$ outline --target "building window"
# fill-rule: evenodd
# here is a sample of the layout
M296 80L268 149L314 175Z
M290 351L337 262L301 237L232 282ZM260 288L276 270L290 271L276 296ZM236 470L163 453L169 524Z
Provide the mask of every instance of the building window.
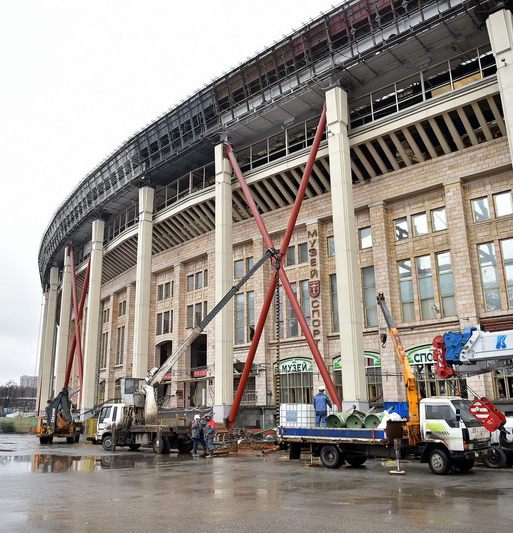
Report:
M244 261L245 260L242 259L234 261L234 277L237 278L242 278L244 275Z
M300 304L302 311L307 323L310 325L311 323L311 310L309 288L309 280L304 280L299 282L300 288Z
M172 332L172 319L173 315L172 311L165 311L167 312L157 313L157 327L156 334L161 335L166 334Z
M254 406L257 402L257 398L256 383L255 376L250 375L247 380L245 388L241 400L241 405L250 405ZM240 382L240 376L234 376L234 382L233 387L236 392Z
M485 221L490 219L490 216L488 202L488 197L483 197L481 198L473 199L471 202L474 221L477 222Z
M335 255L335 243L334 238L333 236L329 236L327 239L327 245L328 257L334 257Z
M456 308L455 298L454 277L452 267L450 252L436 254L438 273L438 279L441 304L441 313L443 317L456 316L457 313Z
M446 379L438 378L435 372L435 364L422 364L412 365L416 380L418 393L421 398L437 396L451 396L456 395L467 399L467 386L465 378L458 378L454 377Z
M244 320L244 293L240 293L235 295L234 308L234 344L242 344L245 342L244 333L245 329Z
M298 245L298 264L303 264L308 262L308 247L307 243L301 243L299 244Z
M432 228L433 232L441 231L447 229L446 213L445 208L439 208L431 211L431 216Z
M246 294L246 298L247 330L247 342L251 342L254 336L255 331L254 310L254 291L248 291Z
M246 272L248 272L253 268L254 264L254 260L253 256L251 256L246 258Z
M186 311L186 327L189 328L193 328L194 326L194 305L188 305Z
M402 322L415 321L414 297L413 287L411 261L408 260L398 262L399 285L402 315Z
M508 302L509 308L513 308L513 239L502 240L501 244L505 277L507 289L508 297Z
M284 373L280 374L280 399L281 403L297 403L310 404L312 400L313 376L313 372L299 372L295 373Z
M108 345L109 332L105 332L103 333L102 334L101 344L100 361L100 368L102 369L106 368L107 354L109 346Z
M494 394L495 399L507 399L509 400L513 398L513 369L507 368L496 371L493 376Z
M371 228L369 227L365 227L367 228L363 228L359 229L359 237L360 249L366 249L372 247L372 239Z
M369 367L365 369L367 385L368 392L369 404L379 404L383 403L383 395L382 374L381 367Z
M363 293L364 305L365 327L371 327L378 325L375 278L374 266L370 266L362 269L362 277Z
M496 217L500 217L504 216L511 215L513 212L512 196L511 191L500 193L493 196L494 200Z
M339 317L338 310L337 287L336 274L330 274L329 278L330 288L331 327L332 332L339 332Z
M396 241L404 240L409 238L408 223L407 219L408 218L404 217L399 219L394 220L395 236Z
M203 271L202 271L195 273L195 290L203 288L204 285L203 280Z
M123 325L116 330L118 334L117 339L116 365L120 365L123 364L125 344L125 326Z
M292 266L296 264L295 246L289 246L286 253L286 266Z
M158 285L157 290L157 300L160 301L167 299L171 297L171 282L166 282Z
M101 380L98 386L98 396L97 403L99 404L103 404L105 401L105 380Z
M485 305L485 310L488 311L501 310L501 302L498 277L494 242L479 244L477 247L480 267L482 286Z
M104 323L108 323L109 321L110 309L108 308L104 308L102 314L102 322Z
M427 217L426 213L420 213L412 216L413 235L416 236L426 235L428 232L428 226Z
M291 303L288 297L286 301L287 303L287 337L296 337L299 335L298 326L298 322L296 317L293 311ZM296 281L290 284L293 292L297 298L297 286Z
M418 283L421 315L421 319L423 320L436 318L436 309L434 297L432 274L431 259L429 255L416 258L417 277Z
M194 274L187 275L187 292L191 292L195 290L201 289L208 286L208 270L203 270L205 271L200 271Z
M118 305L118 316L124 316L126 313L126 300L122 300L124 301L120 301Z
M194 274L192 274L187 276L187 292L192 292L194 289Z
M114 401L118 403L121 399L121 378L119 378L115 380L114 393ZM104 417L107 418L110 414L110 412ZM110 406L108 409L110 410Z

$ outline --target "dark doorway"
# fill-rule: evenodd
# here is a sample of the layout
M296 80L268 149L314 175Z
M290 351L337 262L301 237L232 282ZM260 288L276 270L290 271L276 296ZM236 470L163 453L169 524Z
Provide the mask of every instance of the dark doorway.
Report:
M197 368L203 368L207 366L207 334L201 334L193 343L191 346L191 369L193 370Z
M169 357L172 353L172 341L168 341L159 345L159 359L157 362L160 368L163 364Z

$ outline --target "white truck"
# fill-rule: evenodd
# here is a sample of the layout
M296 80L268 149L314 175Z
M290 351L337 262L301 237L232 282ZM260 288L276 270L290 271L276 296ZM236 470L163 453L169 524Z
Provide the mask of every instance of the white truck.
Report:
M192 441L189 434L187 421L185 417L177 415L172 424L145 424L143 420L139 420L137 414L138 408L123 402L104 403L97 418L97 430L92 442L102 445L105 450L110 451L116 446L125 446L134 452L141 447L151 447L156 454L169 453L170 449L175 449L180 453L188 453L192 448ZM137 404L137 397L134 403Z
M314 456L319 456L323 465L329 468L337 468L346 462L353 466L360 466L369 458L397 458L393 440L400 439L400 457L414 459L428 463L433 473L441 475L448 473L452 467L461 472L468 471L473 467L475 456L490 447L490 434L469 412L470 401L457 397L433 397L420 400L419 404L420 422L420 438L417 442L408 437L406 422L396 421L388 421L386 430L370 429L303 427L296 428L283 425L278 428L278 439L280 443L289 444L290 459L299 459L301 448L306 445L311 446Z

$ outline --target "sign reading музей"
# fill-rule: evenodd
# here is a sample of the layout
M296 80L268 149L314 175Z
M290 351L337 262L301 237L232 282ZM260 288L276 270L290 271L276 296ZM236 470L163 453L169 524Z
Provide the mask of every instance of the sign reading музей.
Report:
M312 359L304 357L297 357L285 359L280 362L279 369L279 374L302 373L315 372L314 363ZM433 364L433 345L422 345L410 349L406 351L410 365ZM377 368L381 367L380 353L367 351L363 354L366 360L366 368ZM332 370L335 372L342 370L341 360L341 356L335 356L332 361ZM273 371L277 371L277 365Z

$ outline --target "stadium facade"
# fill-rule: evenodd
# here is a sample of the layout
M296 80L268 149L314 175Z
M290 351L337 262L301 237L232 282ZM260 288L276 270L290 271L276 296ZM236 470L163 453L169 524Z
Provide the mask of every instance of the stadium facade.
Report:
M382 343L385 324L376 305L376 292L385 293L424 396L477 392L513 409L513 370L449 383L434 377L431 342L435 335L477 324L488 330L513 329L513 51L513 24L508 2L458 0L350 0L331 10L199 91L127 141L80 183L57 210L43 236L38 258L45 304L41 335L39 375L42 403L62 387L71 332L71 275L67 247L72 245L77 259L78 297L90 258L90 281L83 324L84 378L80 401L82 409L119 395L121 377L144 377L148 369L161 363L232 284L266 251L243 195L219 149L225 137L233 145L239 164L272 237L279 244L293 204L321 110L328 94L328 130L317 157L284 267L336 385L346 401L379 404L404 401L404 386L390 343ZM160 391L165 406L229 406L243 366L271 271L269 264L256 273L171 371ZM242 402L256 414L275 404L277 375L282 403L308 403L321 380L290 305L282 294L278 312L270 313ZM341 200L334 191L351 179L354 218L346 228L336 227ZM341 270L348 250L355 252L358 309L350 309L350 289L343 284ZM347 336L347 326L363 333L355 345ZM321 281L318 294L310 288L313 279ZM311 268L310 257L319 257L317 270ZM351 234L344 240L341 236L348 227Z

